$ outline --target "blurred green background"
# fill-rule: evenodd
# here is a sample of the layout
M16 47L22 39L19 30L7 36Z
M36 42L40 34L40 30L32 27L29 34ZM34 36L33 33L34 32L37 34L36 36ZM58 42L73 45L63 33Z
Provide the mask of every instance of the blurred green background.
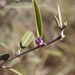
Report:
M61 41L59 41L48 46L48 47L50 50L51 51L44 49L46 48L41 48L35 51L29 53L25 55L15 59L11 61L4 65L11 67L20 72L24 75L75 75L75 33L74 35L75 29L75 24L74 26L75 20L75 0L37 0L38 3L40 8L43 22L44 29L44 33L46 37L46 42L50 41L51 40L56 37L59 31L59 30L53 17L53 15L56 15L58 18L57 7L57 6L59 3L62 16L63 22L66 21L67 21L71 24L70 25L66 30L65 33L66 37ZM28 31L33 31L36 35L36 30L34 18L34 13L32 4L32 0L0 0L0 54L8 53L12 56L10 57L14 56L17 51L18 47L18 45L23 35ZM1 70L0 73L0 75L18 75L14 73L7 70ZM32 43L28 48L23 51L30 49L34 47L34 43ZM59 51L62 53L60 54L53 53L51 52L55 50L55 51Z

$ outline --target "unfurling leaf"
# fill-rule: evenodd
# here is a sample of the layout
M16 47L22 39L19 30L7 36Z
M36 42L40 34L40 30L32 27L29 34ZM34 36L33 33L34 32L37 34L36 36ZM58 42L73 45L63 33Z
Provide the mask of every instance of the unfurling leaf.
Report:
M32 41L34 36L33 32L29 31L25 33L20 42L20 48L23 49L27 47Z
M35 18L36 26L37 33L37 37L42 37L43 33L43 31L42 20L40 10L36 1L37 0L31 0L33 1L34 9Z

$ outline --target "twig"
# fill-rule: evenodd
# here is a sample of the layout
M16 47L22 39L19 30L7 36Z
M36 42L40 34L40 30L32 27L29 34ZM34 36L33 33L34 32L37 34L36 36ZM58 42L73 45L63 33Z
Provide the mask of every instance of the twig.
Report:
M24 51L26 52L20 53L20 54L13 57L4 62L5 63L0 64L0 68L1 67L6 63L16 58L28 53L35 50L39 48L41 48L41 46L37 46L33 48L28 50L29 51ZM47 43L48 44L44 46L46 46L51 44L55 42L56 42L56 41L61 39L61 36L59 34L58 37L57 37L53 40Z
M61 14L60 13L60 9L58 5L58 11L59 19L58 21L57 17L54 17L57 24L60 24L58 25L60 29L60 32L58 36L53 40L47 43L45 44L47 45L41 46L43 45L39 45L33 48L28 50L28 51L23 52L17 55L12 57L6 61L1 64L0 65L1 69L3 65L4 67L4 64L12 60L25 54L35 50L39 48L47 46L59 40L61 40L65 37L64 32L65 29L68 25L67 21L63 23L65 24L62 24Z

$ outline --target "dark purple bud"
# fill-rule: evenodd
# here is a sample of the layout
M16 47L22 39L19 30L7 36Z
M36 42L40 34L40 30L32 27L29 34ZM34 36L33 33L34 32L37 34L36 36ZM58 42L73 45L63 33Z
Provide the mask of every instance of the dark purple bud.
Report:
M42 47L46 46L46 42L45 44L41 38L36 38L35 43L36 41L36 44L40 45Z
M36 44L40 45L41 43L42 45L43 41L41 38L36 38L35 40Z

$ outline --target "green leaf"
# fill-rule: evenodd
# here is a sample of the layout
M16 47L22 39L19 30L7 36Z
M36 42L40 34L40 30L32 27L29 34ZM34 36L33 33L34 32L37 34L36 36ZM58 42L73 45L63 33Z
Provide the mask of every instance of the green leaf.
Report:
M40 10L36 1L37 0L32 0L34 7L35 20L36 24L37 34L38 37L42 37L43 31L42 20Z
M20 42L20 48L23 49L27 47L32 41L34 36L33 32L29 31L26 33L25 33Z
M45 52L48 54L55 56L60 56L64 54L60 51L56 50L55 50L46 49Z
M7 68L8 70L13 72L18 75L23 75L23 74L16 70L12 68Z

